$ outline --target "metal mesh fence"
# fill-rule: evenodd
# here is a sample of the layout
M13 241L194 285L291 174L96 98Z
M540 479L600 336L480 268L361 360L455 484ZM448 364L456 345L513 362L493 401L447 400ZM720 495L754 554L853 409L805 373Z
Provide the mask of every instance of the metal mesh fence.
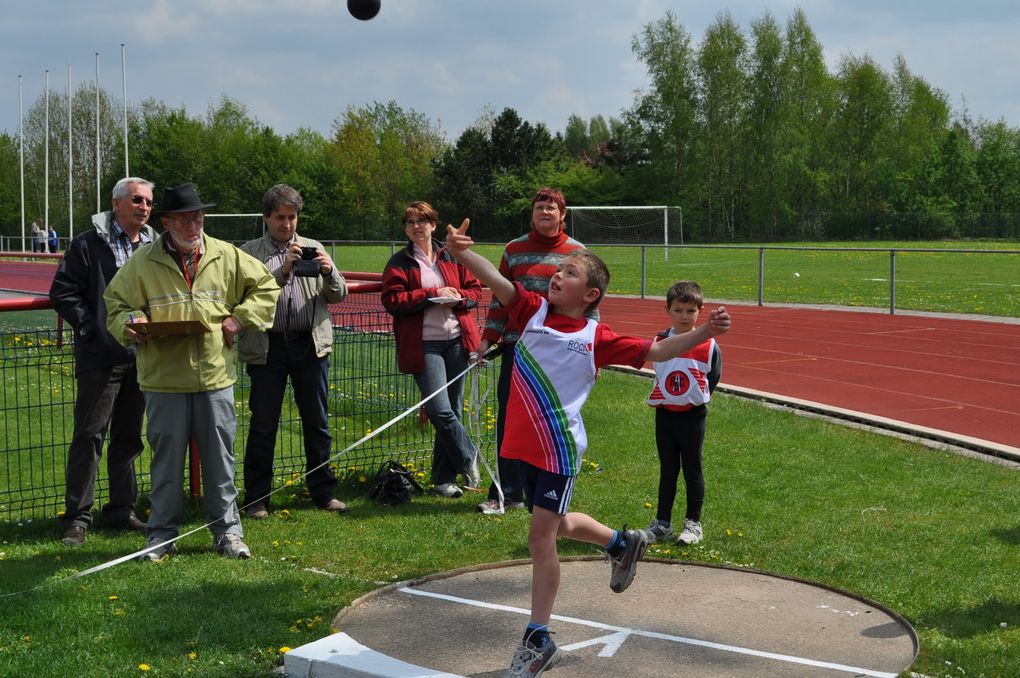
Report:
M334 339L328 376L328 416L333 441L334 469L339 477L357 487L359 478L371 478L384 461L392 459L427 469L431 463L434 428L414 412L364 444L340 454L366 434L398 416L422 398L412 377L397 372L390 316L381 309L378 293L352 293L343 303L333 307ZM67 446L72 436L76 382L74 375L73 333L69 329L39 328L27 330L0 330L0 377L4 381L1 419L0 519L19 520L57 515L62 509ZM473 369L467 375L464 421L482 454L493 464L495 459L496 369ZM274 469L274 486L301 492L305 461L301 423L289 386L278 431ZM238 485L243 486L242 465L250 415L248 404L249 379L240 364L235 391L238 427L235 445ZM140 494L148 493L151 453L147 444L136 465ZM97 476L95 509L109 498L104 459ZM485 309L480 306L476 316L480 321Z

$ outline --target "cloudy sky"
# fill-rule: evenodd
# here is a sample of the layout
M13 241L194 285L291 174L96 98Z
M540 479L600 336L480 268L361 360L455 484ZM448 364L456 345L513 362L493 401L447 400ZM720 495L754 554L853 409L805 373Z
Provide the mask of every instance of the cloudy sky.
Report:
M126 44L128 101L134 103L151 96L201 115L224 94L242 102L253 116L284 134L306 125L327 134L338 115L348 107L393 100L434 120L453 140L487 108L513 107L528 121L546 123L552 131L562 130L569 115L618 115L647 83L644 68L631 53L631 39L645 25L672 10L698 43L721 9L727 9L748 35L751 22L768 11L784 26L796 6L803 8L833 70L842 56L869 54L888 71L897 52L903 54L911 70L945 92L955 110L1020 127L1020 3L1003 0L815 0L712 3L701 0L382 0L382 12L368 23L355 20L347 12L345 0L165 0L122 2L103 0L0 0L0 130L18 131L18 74L23 76L25 109L44 92L44 71L49 68L51 89L66 92L69 64L73 86L95 79L95 52L100 52L100 84L117 97L121 96L121 43Z

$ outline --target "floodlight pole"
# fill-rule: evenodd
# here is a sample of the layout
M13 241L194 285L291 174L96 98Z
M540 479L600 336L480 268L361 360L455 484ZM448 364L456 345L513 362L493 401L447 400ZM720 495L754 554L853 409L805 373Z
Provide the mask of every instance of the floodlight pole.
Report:
M122 72L123 117L124 150L125 178L129 177L128 138L127 94L126 79L126 61L125 44L121 42Z
M44 226L48 239L49 225L49 155L48 151L49 147L49 70L45 70L45 114L44 137Z
M19 176L20 177L21 229L22 252L26 252L25 213L24 180L24 140L23 117L23 79L20 73L18 77L19 85Z
M100 86L99 75L99 60L100 52L95 52L96 66L95 91L95 146L96 192L96 213L101 212L101 202L100 151L100 97L99 90Z
M68 116L68 129L67 133L68 145L68 236L73 238L73 146L72 123L72 89L71 66L68 64L67 96Z

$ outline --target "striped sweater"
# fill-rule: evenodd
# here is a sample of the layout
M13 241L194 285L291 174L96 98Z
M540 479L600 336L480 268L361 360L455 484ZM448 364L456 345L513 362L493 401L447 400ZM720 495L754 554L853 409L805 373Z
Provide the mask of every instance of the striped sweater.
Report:
M538 293L544 298L548 297L549 282L563 260L572 252L585 247L562 231L553 237L544 236L532 229L528 234L511 241L505 248L498 267L500 273L510 281L520 283L526 290ZM486 320L481 339L493 344L501 340L506 343L515 343L520 335L519 328L507 326L507 312L497 300L493 299ZM598 319L598 314L596 310L590 317Z

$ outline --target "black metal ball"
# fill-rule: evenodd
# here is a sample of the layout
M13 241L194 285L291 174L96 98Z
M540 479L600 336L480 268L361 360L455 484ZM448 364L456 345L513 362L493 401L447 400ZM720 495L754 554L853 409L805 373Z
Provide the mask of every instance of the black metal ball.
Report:
M347 6L351 15L360 20L365 21L372 19L379 13L381 6L381 0L347 0Z

